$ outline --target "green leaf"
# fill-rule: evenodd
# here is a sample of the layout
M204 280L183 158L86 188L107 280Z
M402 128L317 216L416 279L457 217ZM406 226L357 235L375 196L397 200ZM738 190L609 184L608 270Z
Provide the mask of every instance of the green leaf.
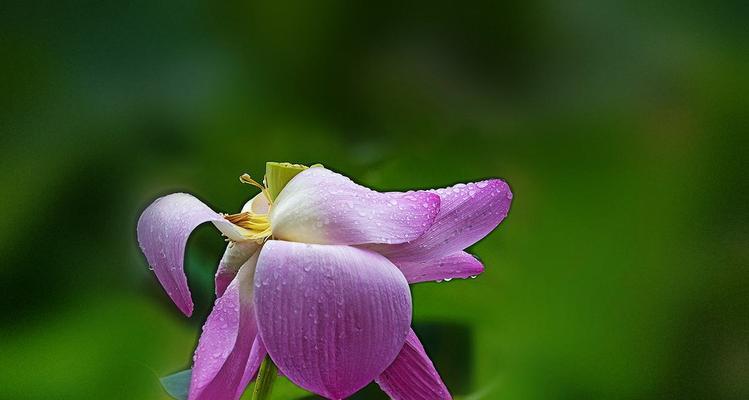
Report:
M167 393L176 400L187 400L191 377L191 368L165 377L160 378L161 384Z

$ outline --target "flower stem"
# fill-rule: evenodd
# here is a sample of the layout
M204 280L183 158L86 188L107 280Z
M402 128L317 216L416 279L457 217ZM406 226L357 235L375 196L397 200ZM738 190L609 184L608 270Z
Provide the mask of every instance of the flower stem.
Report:
M269 399L272 389L273 382L274 382L277 375L277 368L268 355L266 355L261 364L253 391L252 400L262 400Z

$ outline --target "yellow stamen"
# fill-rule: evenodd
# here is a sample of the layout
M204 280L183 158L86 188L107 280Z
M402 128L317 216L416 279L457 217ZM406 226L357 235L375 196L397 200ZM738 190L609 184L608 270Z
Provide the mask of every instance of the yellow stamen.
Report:
M255 213L251 210L235 214L224 215L225 219L243 229L242 236L250 240L255 240L259 242L267 240L272 235L272 231L268 213L260 214ZM256 181L248 174L242 174L239 178L241 182L256 187L261 190L264 196L268 200L269 208L273 206L272 200L264 179L262 184Z
M244 213L233 214L224 216L224 218L233 223L244 228L252 230L263 230L270 227L270 223L266 214L256 214L249 212L242 212Z

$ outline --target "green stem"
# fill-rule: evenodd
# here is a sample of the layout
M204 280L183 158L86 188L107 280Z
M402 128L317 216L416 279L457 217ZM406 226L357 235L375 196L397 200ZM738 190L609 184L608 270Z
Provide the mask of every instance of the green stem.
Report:
M270 398L273 383L277 375L277 368L268 355L266 355L260 366L253 391L252 400L264 400Z

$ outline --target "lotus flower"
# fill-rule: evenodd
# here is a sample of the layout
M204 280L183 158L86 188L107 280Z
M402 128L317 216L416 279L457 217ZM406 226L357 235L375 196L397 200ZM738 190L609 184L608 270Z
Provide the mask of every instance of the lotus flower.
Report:
M230 241L215 273L216 303L205 323L195 355L188 399L239 399L267 353L284 376L299 386L330 399L344 399L374 380L392 399L450 399L450 394L411 327L412 303L408 284L475 276L484 271L481 262L463 250L493 231L507 215L513 193L504 181L493 179L435 190L380 193L354 183L351 179L322 167L307 167L277 164L293 171L293 176L281 185L261 185L245 174L241 180L259 187L263 191L246 203L239 214L221 215L190 194L174 193L155 200L142 214L136 227L140 246L163 288L184 314L190 316L194 308L183 267L185 245L192 230L204 222L211 222Z

